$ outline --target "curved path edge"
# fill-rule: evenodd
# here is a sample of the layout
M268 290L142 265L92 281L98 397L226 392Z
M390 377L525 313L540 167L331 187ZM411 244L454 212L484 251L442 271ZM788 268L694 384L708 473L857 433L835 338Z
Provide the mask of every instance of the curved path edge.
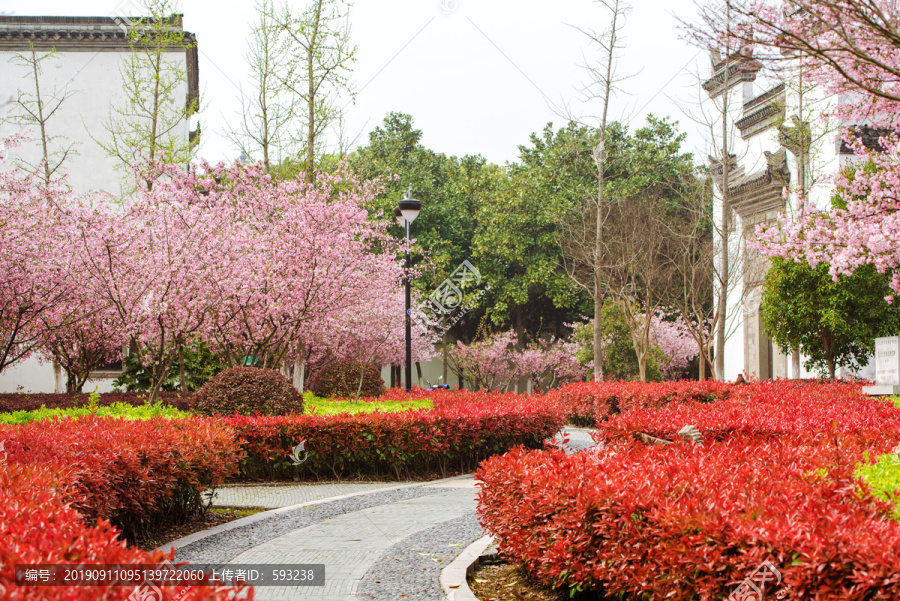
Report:
M479 539L467 547L452 563L442 570L440 578L440 584L449 601L479 601L468 585L468 576L474 571L481 559L483 553L495 542L492 536L488 535Z
M456 476L432 481L416 482L398 486L393 486L335 496L285 507L265 511L249 516L228 522L178 539L165 544L157 549L164 552L180 549L208 537L275 517L281 514L289 512L305 507L329 503L344 499L381 493L387 491L426 486L431 486L463 479L470 478L470 474Z

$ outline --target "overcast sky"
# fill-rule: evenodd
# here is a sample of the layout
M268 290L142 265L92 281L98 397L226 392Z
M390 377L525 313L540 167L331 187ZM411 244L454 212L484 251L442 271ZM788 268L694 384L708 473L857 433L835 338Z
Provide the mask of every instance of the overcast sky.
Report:
M499 164L517 159L518 145L527 143L529 134L542 129L550 121L562 126L564 106L586 119L599 113L599 106L581 103L578 91L587 75L580 65L594 56L586 37L574 28L604 30L608 13L589 0L358 0L351 12L352 36L359 49L353 77L358 94L355 105L347 107L348 134L364 145L369 131L391 111L409 113L423 133L425 146L450 155L480 154ZM694 0L636 0L624 30L627 47L619 63L619 73L635 75L623 83L611 109L611 116L639 127L648 113L675 118L689 135L687 149L705 157L704 132L682 113L698 100L697 77L708 74L708 58L684 40L677 19L695 16ZM200 75L203 109L201 155L213 161L234 159L238 153L221 134L238 119L238 84L250 82L243 56L254 15L253 1L181 0L186 29L197 34L200 53ZM129 15L139 13L141 0L0 0L0 12L22 15Z

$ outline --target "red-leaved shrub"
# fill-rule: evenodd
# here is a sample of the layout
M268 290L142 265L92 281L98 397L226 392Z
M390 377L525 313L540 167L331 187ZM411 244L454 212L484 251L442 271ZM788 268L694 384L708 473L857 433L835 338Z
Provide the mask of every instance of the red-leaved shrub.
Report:
M681 381L650 383L613 381L574 383L549 392L544 396L549 400L560 403L570 422L576 425L591 427L613 415L634 409L656 409L672 403L709 402L726 398L744 391L740 388L726 382L708 381Z
M784 576L781 584L766 591L766 598L782 594L792 599L900 599L900 523L889 518L893 505L878 498L853 474L857 465L889 452L900 442L900 410L889 403L862 395L858 384L780 381L725 388L718 401L700 402L683 397L656 407L642 406L640 395L631 409L598 424L597 448L570 457L556 450L527 452L521 448L483 462L477 474L482 486L478 507L483 526L498 538L501 550L541 581L567 590L595 590L612 597L652 597L678 600L724 598L768 560ZM695 425L704 436L704 444L645 445L634 439L639 432L674 441L684 425Z
M212 378L194 394L192 410L209 415L253 415L282 415L303 413L303 397L286 377L274 370L239 366L224 370Z
M671 404L656 410L641 408L615 416L598 425L597 440L615 440L629 438L641 432L672 441L680 428L686 425L695 425L706 439L724 440L733 437L768 439L785 434L826 433L853 434L852 439L861 444L879 443L886 437L894 437L900 443L900 410L881 399L864 395L859 384L788 381L774 381L736 387L743 392L711 404L693 403Z
M202 418L171 420L159 418L143 421L134 421L88 416L77 419L44 420L22 425L0 426L0 435L8 464L27 466L45 466L59 471L57 483L66 502L89 520L107 519L128 533L140 532L154 519L164 517L180 518L196 510L201 503L200 494L205 488L222 483L235 468L240 458L239 447L230 428L220 422Z
M568 456L559 451L527 451L520 449L485 461L477 473L481 488L478 511L482 525L499 540L500 549L542 582L572 590L596 590L611 597L672 599L676 600L724 598L765 561L770 560L783 577L782 585L767 588L765 597L833 600L900 599L900 523L887 518L892 506L858 487L852 466L863 454L842 449L826 437L813 446L787 436L766 442L740 440L704 445L677 444L668 446L621 443L604 451Z
M44 406L50 409L60 408L64 409L89 405L90 399L88 394L19 393L0 393L0 412L31 411ZM145 404L150 394L146 392L113 392L109 393L100 393L97 403L100 406L108 406L118 402L135 406ZM160 392L159 396L162 403L182 410L190 410L192 393L170 392Z
M539 398L508 394L464 392L458 393L428 393L434 400L435 409L389 413L260 417L233 416L222 421L235 429L235 435L242 440L246 459L241 465L241 476L245 478L284 478L299 474L303 478L333 478L357 475L373 477L418 478L471 471L486 457L505 452L517 444L536 448L555 434L564 422L564 417L557 405ZM296 468L288 458L292 448L305 439L306 461ZM393 391L390 396L395 400L423 397L418 391L410 394Z
M173 558L159 551L146 552L136 548L127 548L123 541L118 540L118 532L104 519L89 526L69 504L67 495L56 488L61 476L57 470L44 466L0 463L0 546L0 598L27 601L64 601L125 600L133 598L135 587L85 586L19 586L15 584L15 569L17 565L108 564L157 566ZM247 599L253 599L253 590L240 587L194 585L187 589L182 585L160 586L165 599L195 600L231 600L238 594Z

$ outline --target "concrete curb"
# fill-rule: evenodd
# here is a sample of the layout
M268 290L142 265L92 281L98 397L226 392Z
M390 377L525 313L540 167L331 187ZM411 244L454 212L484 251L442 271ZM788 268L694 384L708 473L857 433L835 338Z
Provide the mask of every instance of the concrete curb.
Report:
M346 494L275 509L262 512L236 520L199 532L189 535L168 543L156 550L167 552L174 548L176 550L210 536L255 523L304 507L328 503L348 498L373 494L387 491L426 486L434 486L442 483L465 479L472 476L467 474L433 481L417 482L410 484L383 488Z
M440 584L449 601L480 601L474 595L468 585L467 579L477 566L484 551L494 543L493 537L485 536L471 544L449 565L441 571Z

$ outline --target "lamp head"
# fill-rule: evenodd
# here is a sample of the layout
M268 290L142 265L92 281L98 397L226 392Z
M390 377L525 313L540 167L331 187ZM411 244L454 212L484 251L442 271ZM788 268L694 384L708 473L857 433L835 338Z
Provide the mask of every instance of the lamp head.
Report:
M403 217L408 223L412 223L419 214L422 208L422 202L412 198L412 186L410 185L406 198L400 201L398 208Z

